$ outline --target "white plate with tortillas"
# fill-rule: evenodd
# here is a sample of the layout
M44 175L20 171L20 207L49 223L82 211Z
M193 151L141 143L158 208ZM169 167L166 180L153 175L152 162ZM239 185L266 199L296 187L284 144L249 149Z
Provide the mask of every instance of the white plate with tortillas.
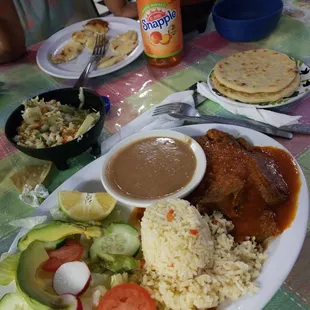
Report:
M39 67L45 72L53 76L68 79L78 79L90 59L92 53L87 44L78 52L78 56L71 60L56 64L50 59L61 53L68 43L73 42L73 48L74 50L79 43L74 41L72 37L73 33L88 30L85 26L89 21L101 20L108 23L108 30L105 35L107 40L109 41L106 51L105 56L119 58L114 61L107 60L111 62L103 68L95 68L90 72L89 77L95 77L108 74L116 71L128 65L143 53L143 46L139 22L128 18L109 16L102 18L98 18L77 23L63 29L53 35L47 40L43 44L38 51L36 60ZM130 31L134 32L136 34L137 42L131 51L127 51L124 57L120 57L111 51L110 44L111 40L117 36L122 35Z
M289 104L298 100L307 94L310 88L310 68L301 61L278 52L266 49L257 49L235 54L219 61L211 71L208 78L208 84L212 93L222 101L242 107L273 108Z

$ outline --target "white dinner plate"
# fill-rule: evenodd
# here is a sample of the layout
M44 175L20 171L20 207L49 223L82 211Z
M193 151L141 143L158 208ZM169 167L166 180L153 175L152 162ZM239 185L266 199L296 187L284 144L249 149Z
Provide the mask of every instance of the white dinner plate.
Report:
M229 98L220 92L212 86L211 81L211 75L214 71L214 67L211 71L208 77L207 82L212 94L224 102L232 104L236 106L245 107L249 108L250 107L255 107L259 109L262 108L266 109L267 108L276 108L281 106L288 105L299 100L306 95L307 95L310 89L310 67L301 61L290 57L290 58L296 62L296 66L301 77L299 85L295 92L291 96L282 98L276 101L272 102L267 102L254 104L246 103L233 99Z
M90 59L91 51L85 48L77 58L67 63L57 64L53 64L49 59L49 55L55 55L71 38L72 33L84 29L83 25L87 23L87 20L71 25L61 30L53 35L43 43L43 45L39 48L36 59L38 66L45 72L53 76L68 79L78 79ZM138 34L138 45L125 59L114 65L103 69L95 69L89 73L89 77L95 77L108 74L118 70L126 66L135 60L143 51L143 45L139 22L128 18L109 16L100 19L107 21L109 24L108 38L116 37L116 35L124 33L130 30L135 30ZM110 53L107 49L106 55L110 55Z
M305 178L298 163L295 162L299 170L301 181L301 187L298 202L298 207L295 218L290 227L284 231L281 235L273 240L268 247L267 250L269 257L265 263L257 282L261 289L253 296L245 296L234 302L227 301L218 308L218 310L261 310L268 302L280 287L288 275L295 263L303 244L307 229L309 206L308 190ZM101 170L105 157L106 156L102 156L80 170L55 190L42 204L36 211L34 215L50 215L49 210L58 205L57 192L61 190L74 190L90 192L104 191L100 178ZM192 137L205 135L206 131L212 128L216 128L228 132L236 137L241 136L258 146L274 146L286 150L283 146L273 139L263 134L250 129L231 125L211 124L200 124L198 125L186 126L173 129ZM19 238L27 232L27 229L22 229L15 239L10 249L10 253L14 253L17 249L16 245ZM123 207L125 216L128 216L133 207ZM0 288L0 295L4 293L4 288Z

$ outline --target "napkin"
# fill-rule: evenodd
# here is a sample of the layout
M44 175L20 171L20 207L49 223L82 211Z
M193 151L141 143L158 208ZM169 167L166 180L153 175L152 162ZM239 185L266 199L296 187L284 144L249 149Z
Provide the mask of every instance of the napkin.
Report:
M23 192L19 195L19 199L25 203L35 208L39 207L40 204L49 196L49 192L43 184L37 184L33 190L31 187L26 184L23 189Z
M219 98L213 95L208 85L203 82L199 82L201 83L197 83L197 89L198 93L207 98L219 104L226 110L233 114L238 115L242 115L254 120L277 127L278 127L296 124L301 117L302 116L292 116L264 109L258 109L254 107L248 106L250 107L240 107L223 101Z
M123 127L115 134L101 143L101 151L102 155L106 153L115 145L122 140L126 138L131 135L141 131L153 130L158 129L168 129L180 126L185 122L183 120L179 120L172 118L167 115L157 116L159 117L153 117L152 114L155 108L161 105L177 102L181 102L193 105L194 107L193 91L184 91L169 95L168 97L159 104L153 107L139 116L135 119Z

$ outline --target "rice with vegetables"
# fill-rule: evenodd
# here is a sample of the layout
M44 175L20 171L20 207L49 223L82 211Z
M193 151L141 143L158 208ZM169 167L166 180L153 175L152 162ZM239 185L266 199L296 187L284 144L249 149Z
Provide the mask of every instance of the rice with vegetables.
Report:
M225 220L220 213L215 213L211 216L201 216L196 209L185 200L163 200L146 209L141 224L142 247L145 263L143 269L134 275L140 284L146 288L159 303L159 309L173 309L177 310L202 309L215 307L226 299L236 300L246 293L253 294L258 289L253 281L258 277L261 267L267 257L261 246L257 244L254 238L250 238L246 241L237 244L229 233L233 228L233 224L229 221Z
M53 100L46 102L42 98L41 100L38 97L28 100L23 103L25 107L24 111L22 114L23 120L17 131L18 134L13 138L18 145L35 148L43 148L57 146L73 140L79 136L79 130L87 118L91 118L93 121L91 125L84 131L88 131L93 124L99 119L99 114L87 109L76 108L65 104L61 104L59 101Z

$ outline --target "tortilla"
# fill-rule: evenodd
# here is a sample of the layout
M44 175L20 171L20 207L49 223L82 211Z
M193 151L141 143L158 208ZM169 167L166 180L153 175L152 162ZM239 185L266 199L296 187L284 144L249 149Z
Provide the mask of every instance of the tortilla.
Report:
M297 72L296 63L286 55L278 52L266 49L257 49L235 54L223 59L216 64L214 72L216 79L223 85L233 90L248 93L270 92L272 93L280 91L289 85L296 78Z
M258 103L271 102L276 101L283 98L283 97L287 97L293 94L298 87L300 83L300 76L301 75L297 74L294 80L285 88L277 92L271 93L254 93L252 94L236 91L227 87L223 85L218 81L214 75L211 76L211 83L214 88L224 95L232 99L247 103L253 104Z
M94 35L93 37L89 37L86 42L86 47L91 51L93 51L95 47L96 43L96 38Z
M85 29L90 30L97 33L107 33L109 29L108 25L110 24L106 21L99 19L94 19L89 21L84 25L84 27Z
M84 47L80 42L74 41L72 40L67 43L64 46L60 51L60 52L55 55L50 55L50 60L55 64L65 63L70 61L74 59L80 54Z
M110 51L118 55L127 55L131 53L136 47L138 44L138 36L136 31L131 30L125 33L121 34L120 34L110 40Z
M87 40L95 35L93 31L89 30L79 30L81 31L77 31L72 34L72 38L73 40L78 42L82 44L86 44Z
M124 59L125 56L121 55L117 55L113 56L105 56L102 58L101 59L96 67L101 69L104 68L109 67L116 64Z
M22 192L26 183L32 189L38 184L42 184L46 178L51 169L52 165L51 161L49 163L42 165L35 165L27 166L21 169L11 176L10 178L13 183L18 190L18 191Z

